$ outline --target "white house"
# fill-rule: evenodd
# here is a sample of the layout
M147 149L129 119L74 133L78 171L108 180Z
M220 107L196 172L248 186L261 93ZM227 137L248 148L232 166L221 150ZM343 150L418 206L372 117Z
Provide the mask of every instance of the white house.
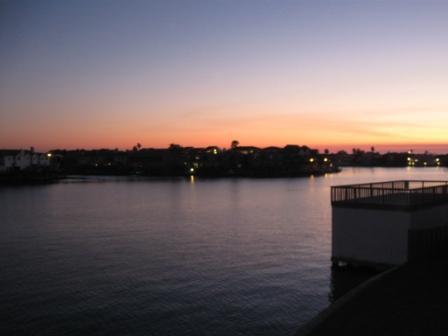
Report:
M0 150L0 171L6 171L14 169L22 170L26 169L30 167L48 167L50 164L50 157L51 155L43 153L38 153L31 150Z

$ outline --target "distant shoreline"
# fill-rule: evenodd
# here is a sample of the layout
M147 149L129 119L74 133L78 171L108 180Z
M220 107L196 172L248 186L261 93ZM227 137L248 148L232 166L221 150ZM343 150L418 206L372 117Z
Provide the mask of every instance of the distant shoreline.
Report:
M329 171L317 171L308 173L269 175L246 174L236 175L181 175L154 175L138 174L122 173L94 172L82 173L76 172L63 174L52 172L48 172L41 175L37 173L33 174L13 173L6 173L0 174L0 185L10 186L19 185L31 185L48 184L62 182L77 180L81 181L90 182L96 178L97 181L108 181L108 178L122 178L126 180L172 180L170 179L187 180L193 178L201 180L239 179L251 179L258 180L298 178L319 177L329 174L341 173L345 168L383 168L388 169L405 168L407 167L389 166L342 166ZM414 167L419 169L434 168L436 167ZM448 167L439 167L443 169Z

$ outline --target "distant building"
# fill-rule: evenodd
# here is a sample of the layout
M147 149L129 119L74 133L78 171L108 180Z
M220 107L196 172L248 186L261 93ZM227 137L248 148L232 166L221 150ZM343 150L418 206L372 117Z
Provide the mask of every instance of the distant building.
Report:
M260 148L252 146L239 146L234 149L239 153L245 155L253 154L259 151L260 149Z
M6 171L15 169L18 170L24 170L31 167L48 167L50 164L50 154L38 153L31 150L0 150L0 171Z
M289 144L284 147L284 150L290 153L292 153L302 156L317 155L318 153L318 151L310 148L306 146L293 145Z
M205 151L209 154L217 155L221 153L221 149L217 146L210 146L206 148L205 147Z

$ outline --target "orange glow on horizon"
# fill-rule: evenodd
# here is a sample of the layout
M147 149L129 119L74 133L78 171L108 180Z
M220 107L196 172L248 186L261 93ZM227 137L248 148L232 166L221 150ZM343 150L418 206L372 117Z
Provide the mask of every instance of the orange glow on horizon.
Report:
M100 104L92 100L64 104L60 102L41 104L24 104L10 108L17 115L25 115L29 110L37 114L50 114L57 117L36 119L31 123L26 123L22 120L8 120L0 125L0 148L26 148L32 146L41 150L60 148L72 149L79 148L106 148L131 149L138 141L143 147L166 148L173 142L184 146L204 147L211 145L228 148L232 140L238 140L241 145L251 145L259 147L277 146L282 147L288 144L305 145L322 150L328 148L334 151L339 149L350 150L354 147L359 147L368 151L372 145L386 152L390 148L414 148L445 150L448 139L445 126L448 122L448 113L440 112L448 109L443 106L429 108L425 107L409 109L400 104L389 102L396 110L392 113L382 105L366 101L365 105L372 104L369 109L361 110L361 104L345 102L342 106L331 107L319 102L300 102L292 98L289 103L273 101L265 105L241 104L187 108L191 103L176 102L165 107L160 106L149 114L151 103L144 101L136 101L128 104L125 100L118 103L111 99ZM271 111L284 111L275 113Z

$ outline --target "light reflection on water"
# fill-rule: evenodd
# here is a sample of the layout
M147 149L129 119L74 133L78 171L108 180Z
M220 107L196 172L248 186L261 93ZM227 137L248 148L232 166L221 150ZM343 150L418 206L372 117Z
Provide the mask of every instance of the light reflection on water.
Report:
M44 186L0 188L0 312L3 317L3 334L52 334L211 335L288 335L329 304L329 297L341 295L336 288L343 288L348 281L332 279L330 267L331 228L330 185L398 179L447 179L447 171L442 168L346 168L342 173L320 177L287 179L233 179L203 180L196 178L168 180L129 180L121 178L90 178L81 183L62 183Z

